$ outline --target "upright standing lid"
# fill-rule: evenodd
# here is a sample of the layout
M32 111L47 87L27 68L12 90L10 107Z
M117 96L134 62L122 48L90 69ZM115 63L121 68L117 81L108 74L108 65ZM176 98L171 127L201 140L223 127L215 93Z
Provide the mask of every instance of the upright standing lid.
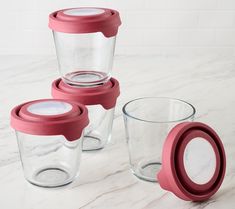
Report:
M52 30L60 32L69 33L88 33L101 32L107 37L117 36L116 35L118 31L118 27L122 24L118 12L114 10L105 8L82 7L76 8L65 9L53 12L49 16L49 26Z
M184 200L198 201L202 201L207 199L217 192L224 178L226 166L225 152L221 140L214 130L205 124L197 122L185 122L175 126L170 132L164 144L162 155L162 167L160 172L158 173L157 178L162 188L169 191L173 192L175 195Z
M29 134L36 135L64 135L66 139L70 141L74 140L79 139L82 133L83 129L87 126L89 122L88 117L88 113L87 109L84 105L70 102L58 99L44 99L42 100L37 100L28 102L20 105L14 108L11 112L11 125L15 130Z

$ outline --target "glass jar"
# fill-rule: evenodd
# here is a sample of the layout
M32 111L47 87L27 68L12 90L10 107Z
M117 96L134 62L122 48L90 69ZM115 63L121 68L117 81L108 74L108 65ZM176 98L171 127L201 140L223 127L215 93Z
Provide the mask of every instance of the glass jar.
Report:
M134 175L141 179L149 181L156 182L157 181L156 176L161 167L162 161L161 157L162 153L163 144L168 134L172 127L181 122L186 121L193 121L195 112L195 108L190 104L186 102L176 99L160 97L147 97L145 98L140 98L133 100L129 102L123 107L124 119L126 131L126 135L129 153L130 163L131 169Z
M84 104L88 109L88 114L90 122L84 133L83 146L83 151L89 151L101 149L110 141L111 137L112 127L116 102L117 98L120 93L119 84L117 80L112 77L109 81L101 85L90 87L83 87L71 86L67 84L60 79L55 80L52 85L52 94L53 98L67 100Z
M173 193L178 197L187 201L203 201L208 199L216 193L222 184L225 175L226 165L226 157L222 141L215 131L206 124L199 122L192 122L195 112L195 108L190 104L184 101L172 98L150 97L146 97L133 100L124 105L123 110L130 161L132 172L141 179L149 181L158 181L162 188Z
M110 143L112 130L114 115L115 107L114 107L110 109L106 109L101 105L86 105L86 106L88 110L88 115L90 122L87 128L85 129L84 134L82 149L83 151L87 151L98 150L104 148L106 144Z
M78 85L93 85L103 83L109 80L112 68L116 36L121 23L119 13L114 10L103 8L87 8L83 7L81 8L65 9L54 12L49 16L49 26L53 31L53 33L60 72L62 76L63 81L69 84Z
M44 99L46 100L38 100L25 103L14 108L11 113L11 126L15 129L25 178L31 183L38 186L47 187L56 187L66 185L73 181L78 174L81 157L82 140L83 136L83 130L89 123L87 110L85 106L61 100Z

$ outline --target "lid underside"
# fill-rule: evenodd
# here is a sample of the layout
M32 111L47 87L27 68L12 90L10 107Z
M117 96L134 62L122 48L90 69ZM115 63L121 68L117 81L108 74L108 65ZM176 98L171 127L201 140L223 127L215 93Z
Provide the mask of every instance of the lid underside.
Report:
M197 122L184 122L177 125L170 131L164 144L162 155L162 169L157 175L158 180L162 188L172 192L181 199L195 201L202 201L209 198L216 193L222 183L225 174L226 164L226 160L225 153L222 142L214 130L205 124Z

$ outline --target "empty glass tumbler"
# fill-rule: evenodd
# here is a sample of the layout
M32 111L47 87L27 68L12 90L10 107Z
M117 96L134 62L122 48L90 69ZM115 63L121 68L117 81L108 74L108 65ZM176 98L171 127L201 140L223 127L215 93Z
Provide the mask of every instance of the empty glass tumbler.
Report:
M127 142L128 146L130 163L132 172L138 177L145 180L154 182L157 181L156 176L160 169L162 161L161 160L163 144L167 136L169 131L177 124L181 122L188 121L193 121L195 113L195 108L190 104L184 101L176 99L171 98L157 97L148 97L144 98L139 98L131 101L124 105L123 110L126 133Z
M88 114L90 122L87 128L85 129L82 149L85 151L89 151L101 149L111 140L111 136L114 114L115 107L117 99L120 93L119 84L117 80L112 77L109 81L101 85L94 86L90 87L84 87L72 86L67 84L60 79L55 80L52 85L52 94L53 98L62 99L81 103L85 105L88 109Z
M68 184L78 175L81 157L83 130L89 123L87 110L85 106L61 100L44 99L46 100L36 100L22 104L14 108L11 113L11 126L15 129L25 178L32 184L44 187L56 187Z
M106 82L111 76L116 36L118 31L118 27L122 24L118 12L112 9L102 8L82 7L80 8L65 9L53 12L49 17L49 26L53 31L53 33L58 61L59 67L63 80L68 84L81 85L92 85Z

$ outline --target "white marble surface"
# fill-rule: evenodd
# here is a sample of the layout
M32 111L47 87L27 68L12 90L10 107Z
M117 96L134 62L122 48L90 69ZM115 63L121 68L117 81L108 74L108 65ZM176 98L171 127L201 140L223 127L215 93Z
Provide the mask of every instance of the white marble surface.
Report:
M58 77L56 61L54 56L0 56L0 190L0 209L77 209L82 208L87 209L91 208L144 209L156 208L160 209L169 208L181 209L194 208L222 208L231 209L235 208L235 139L235 54L230 52L215 52L204 54L196 53L192 54L148 56L144 57L139 55L133 56L116 56L113 74L120 80L122 93L118 101L116 116L113 129L113 143L100 152L83 154L80 176L76 181L65 187L57 189L44 189L31 185L24 179L14 132L9 126L9 112L14 106L27 100L50 97L50 84L52 80ZM224 182L218 193L208 201L201 203L186 202L179 199L172 194L161 189L158 184L145 182L139 180L130 173L129 168L123 121L121 114L121 107L129 100L141 96L166 96L184 99L194 104L197 110L197 120L206 122L216 129L223 141L227 156L227 170Z

